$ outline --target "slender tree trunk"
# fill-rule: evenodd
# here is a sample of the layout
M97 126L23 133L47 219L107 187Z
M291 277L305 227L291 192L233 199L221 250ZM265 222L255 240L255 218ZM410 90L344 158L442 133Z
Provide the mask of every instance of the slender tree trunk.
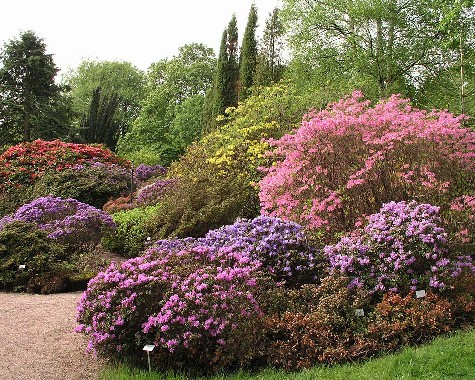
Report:
M459 45L460 53L460 98L461 110L461 114L465 114L465 88L464 67L464 56L463 52L462 35L460 35ZM462 119L462 126L464 126L464 122Z

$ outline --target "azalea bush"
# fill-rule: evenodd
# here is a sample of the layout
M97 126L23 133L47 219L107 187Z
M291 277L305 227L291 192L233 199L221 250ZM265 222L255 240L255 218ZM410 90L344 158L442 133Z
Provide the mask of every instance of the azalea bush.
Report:
M13 214L0 219L0 229L15 221L34 223L38 228L47 232L49 238L54 239L66 247L71 251L82 250L89 250L99 243L102 235L115 228L115 224L110 216L102 211L71 198L67 199L51 196L41 197L29 203L22 206Z
M475 273L475 269L470 256L453 256L448 248L446 231L440 226L439 208L428 204L419 204L415 201L409 202L402 201L384 204L379 213L371 215L367 224L362 230L358 230L342 238L337 244L325 246L324 251L329 260L331 270L342 274L351 278L350 287L362 287L373 293L383 294L389 291L406 293L420 289L442 290L451 286L451 281L465 270Z
M456 117L445 111L426 112L412 107L408 101L395 95L374 105L364 100L361 92L354 92L352 96L330 105L325 110L308 112L299 129L271 143L275 149L273 153L277 163L264 171L266 175L260 182L260 200L263 212L269 215L293 220L312 230L324 241L332 241L339 233L350 231L367 215L377 212L383 204L392 201L413 200L440 206L445 214L455 199L473 193L475 186L475 161L473 155L475 148L475 132L470 129L461 127L462 116Z
M163 179L159 178L153 182L138 189L137 194L136 204L141 206L148 205L152 205L158 203L164 196L168 191L172 190L177 180L171 179Z
M111 357L139 359L141 352L136 348L152 342L158 346L151 355L155 367L165 370L169 368L207 372L246 360L255 348L248 344L250 337L256 333L257 325L261 312L255 299L254 292L259 280L257 275L260 263L252 260L232 248L217 250L206 246L179 241L172 241L168 243L163 242L149 249L144 256L131 259L119 265L112 264L105 272L101 272L91 281L78 306L78 331L83 332L89 337L89 348Z

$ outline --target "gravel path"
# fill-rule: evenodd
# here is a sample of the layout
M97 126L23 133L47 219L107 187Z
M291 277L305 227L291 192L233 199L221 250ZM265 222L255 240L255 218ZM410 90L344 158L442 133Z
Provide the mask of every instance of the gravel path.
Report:
M80 292L50 295L41 295L6 293L0 293L0 380L98 380L101 367L101 363L91 355L85 353L86 342L83 336L73 332L75 325L75 308L81 294Z

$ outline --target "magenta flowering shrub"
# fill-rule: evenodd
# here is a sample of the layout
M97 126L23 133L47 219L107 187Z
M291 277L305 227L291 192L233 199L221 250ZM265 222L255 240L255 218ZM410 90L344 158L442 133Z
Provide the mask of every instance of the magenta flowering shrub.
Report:
M410 202L401 201L384 204L379 213L371 215L367 224L364 228L344 237L336 245L329 245L324 248L324 253L329 259L331 271L340 273L351 278L350 287L364 287L372 293L398 292L407 293L414 290L432 288L438 290L446 288L451 282L453 277L457 276L466 268L475 274L475 267L468 256L453 258L449 253L447 246L447 236L444 229L440 227L439 208L428 204L419 204L414 201Z
M253 346L246 350L245 346L250 336L256 336L256 321L260 318L261 312L254 295L259 280L258 276L260 263L230 247L215 249L200 244L195 241L178 240L167 242L163 241L150 248L143 256L131 259L119 265L112 264L105 272L101 272L90 282L77 308L78 332L84 332L89 338L88 348L108 356L134 359L141 354L139 348L146 344L154 343L157 347L151 355L160 369L187 367L202 371L218 368L244 360Z
M38 228L47 232L49 238L52 238L72 249L88 249L98 244L103 234L115 228L115 224L109 215L89 205L70 198L66 199L52 196L38 198L31 202L20 207L13 215L4 217L0 221L0 228L3 228L6 224L16 221L36 224Z
M461 127L462 116L456 117L445 111L426 112L412 107L408 101L395 95L372 106L369 101L364 101L360 91L334 104L330 104L327 109L308 113L298 130L272 142L278 162L268 169L264 169L266 175L260 182L260 200L263 213L295 221L314 231L318 231L327 242L336 234L353 230L355 224L364 216L377 212L383 203L414 199L439 206L446 212L455 198L473 193L475 185L475 131Z

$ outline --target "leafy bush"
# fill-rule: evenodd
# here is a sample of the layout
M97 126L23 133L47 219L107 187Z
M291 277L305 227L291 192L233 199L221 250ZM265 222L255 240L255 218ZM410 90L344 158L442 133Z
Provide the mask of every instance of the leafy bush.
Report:
M147 239L150 235L150 222L160 208L160 204L153 206L139 207L128 210L124 210L114 213L112 217L117 227L114 232L103 237L102 243L104 247L125 257L134 257L139 255L146 245Z
M38 229L34 223L29 223L18 221L14 221L4 225L0 229L0 287L4 290L25 290L30 279L42 275L51 271L59 261L64 259L66 256L60 244L56 241L48 237L47 232ZM20 265L25 265L25 269L20 269Z
M40 229L46 231L48 237L54 239L65 246L71 251L82 250L89 250L100 242L101 237L105 232L115 228L115 224L109 215L93 207L73 199L64 199L57 197L50 196L39 198L21 207L11 216L6 216L0 220L0 228L3 228L10 223L17 221L33 223Z
M58 172L48 171L35 182L31 192L31 198L34 199L41 196L52 195L63 198L73 198L81 202L86 203L97 208L102 208L108 200L126 194L130 192L130 171L124 167L115 164L107 165L100 162L93 162L95 163L84 165L77 165L71 168L64 169Z
M158 179L151 183L140 188L137 192L137 198L136 203L139 205L152 205L158 203L159 199L160 201L166 193L171 190L176 181L172 179Z
M135 359L141 354L136 348L152 341L158 346L151 355L157 367L164 370L168 368L207 372L247 360L254 348L249 339L256 335L256 324L261 312L253 294L257 284L258 263L230 248L217 250L201 245L189 245L184 242L170 241L149 249L144 256L130 259L119 266L112 265L89 282L88 289L83 295L78 307L78 331L86 333L89 338L88 348L112 357Z
M411 107L408 100L393 96L371 107L369 101L363 101L361 92L355 92L352 96L330 105L326 110L307 113L299 130L272 142L278 162L266 171L266 176L260 182L260 199L263 212L269 215L293 220L315 231L327 242L340 233L353 230L355 223L365 216L377 212L383 203L415 199L420 202L440 206L445 214L455 198L472 193L475 186L475 161L473 155L475 144L475 131L461 127L462 116L456 117L445 111L427 112Z
M379 213L371 215L365 228L341 239L337 244L324 247L324 251L330 262L331 270L349 276L352 280L349 286L363 287L374 293L384 293L388 291L406 293L411 290L432 288L437 289L444 289L459 272L458 267L467 265L475 274L475 268L469 257L462 257L454 258L450 256L447 247L447 236L444 229L440 227L439 208L426 204L400 201L384 204Z
M171 166L168 177L177 179L177 183L171 192L167 193L161 201L162 206L155 220L155 238L202 236L208 231L232 223L238 218L253 218L259 215L259 202L255 184L263 175L256 169L260 166L267 166L272 163L263 155L269 146L263 139L278 138L293 128L300 118L306 107L290 88L284 85L278 85L261 90L245 100L237 109L231 108L226 116L224 125L211 132L198 142L189 147L184 155Z
M148 180L153 177L157 177L165 175L167 171L166 168L160 165L149 165L141 163L138 167L135 168L134 173L134 178L135 178L140 182L144 182Z

